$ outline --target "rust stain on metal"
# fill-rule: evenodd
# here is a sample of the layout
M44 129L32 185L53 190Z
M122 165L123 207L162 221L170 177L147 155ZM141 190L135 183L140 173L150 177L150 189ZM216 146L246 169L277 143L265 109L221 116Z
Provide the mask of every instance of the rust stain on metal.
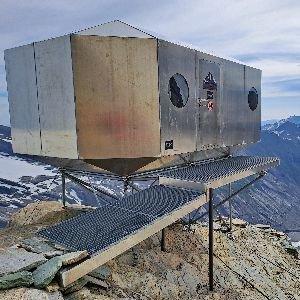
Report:
M110 37L82 36L72 36L72 53L74 72L74 83L76 99L76 108L79 155L87 159L108 158L125 158L158 156L160 152L160 132L158 91L157 84L158 80L157 59L157 47L155 39L118 38Z

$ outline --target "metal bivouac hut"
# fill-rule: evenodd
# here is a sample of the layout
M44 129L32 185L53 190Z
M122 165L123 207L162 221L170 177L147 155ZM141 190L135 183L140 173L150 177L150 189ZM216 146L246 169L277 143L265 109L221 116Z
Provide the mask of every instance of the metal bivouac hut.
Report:
M191 222L198 218L197 210L208 202L209 206L210 244L210 287L213 288L213 208L213 190L250 176L255 178L242 188L229 194L222 204L264 175L268 169L279 164L278 158L264 157L232 156L236 150L259 141L261 116L261 71L240 62L206 53L194 47L173 42L120 21L114 21L74 33L6 50L5 57L13 149L15 153L31 155L60 167L62 174L63 202L66 198L65 179L71 180L100 196L111 197L111 200L91 211L42 230L41 235L70 249L87 250L91 257L80 264L61 272L62 285L66 286L150 236L162 230L162 250L164 246L164 228L188 215ZM120 198L84 180L84 173L122 181L132 193ZM144 180L152 184L143 190L135 182Z

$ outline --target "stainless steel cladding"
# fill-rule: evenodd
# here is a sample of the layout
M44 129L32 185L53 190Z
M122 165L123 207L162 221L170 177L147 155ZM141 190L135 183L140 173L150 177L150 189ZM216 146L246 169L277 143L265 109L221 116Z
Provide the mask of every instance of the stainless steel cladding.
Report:
M185 160L192 160L214 155L208 152L223 148L227 149L257 142L260 137L261 86L261 71L237 62L201 52L196 49L161 39L154 35L118 21L114 21L72 34L4 51L5 57L13 143L13 150L17 153L36 155L66 159L82 159L92 164L114 172L127 174L148 166L155 167Z

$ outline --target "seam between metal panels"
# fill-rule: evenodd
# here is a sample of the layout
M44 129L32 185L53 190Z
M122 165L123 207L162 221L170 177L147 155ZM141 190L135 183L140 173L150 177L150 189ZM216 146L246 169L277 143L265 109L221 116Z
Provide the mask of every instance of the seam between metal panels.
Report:
M74 105L75 123L76 140L77 150L76 148L77 155L78 160L79 158L79 149L78 136L77 119L77 113L76 96L75 88L74 69L73 59L72 50L72 38L73 34L71 34L69 35L70 49L71 64L72 74L73 91L74 101Z
M160 135L159 144L159 157L162 157L163 150L162 145L162 128L161 109L161 101L160 84L160 80L159 55L159 40L160 39L156 38L156 51L157 59L156 57L157 65L157 76L158 84L157 82L158 94L159 117L159 137Z
M35 77L36 89L37 100L38 116L40 132L40 141L41 155L43 152L43 145L42 141L41 126L40 109L39 98L38 85L37 72L36 55L35 47L35 43L32 43L33 47L34 61Z
M7 63L5 58L6 56L6 49L4 52L4 59L5 65L4 63L5 73L5 77L7 85L6 86L7 95L8 103L10 104L8 89L8 76ZM8 106L10 121L10 125L12 128L11 119L11 110L10 105Z
M197 52L196 50L194 55L195 63L195 100L196 112L194 121L195 123L195 133L196 131L195 138L195 151L197 151L197 139L200 133L199 129L200 111L198 103L198 96L199 90L198 86L200 86L200 75L199 77L200 69L199 62L197 58ZM200 99L200 94L199 97Z

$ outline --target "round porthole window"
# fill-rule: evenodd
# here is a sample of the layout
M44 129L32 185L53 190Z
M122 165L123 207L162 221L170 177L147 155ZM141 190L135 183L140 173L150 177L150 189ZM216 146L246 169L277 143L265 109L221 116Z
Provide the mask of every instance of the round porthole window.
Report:
M258 95L257 90L253 87L252 87L249 92L248 95L248 102L249 108L253 111L257 108L258 104Z
M189 89L188 84L185 78L180 74L176 73L170 78L169 83L168 91L170 100L175 107L181 108L185 106L188 100L189 96Z

